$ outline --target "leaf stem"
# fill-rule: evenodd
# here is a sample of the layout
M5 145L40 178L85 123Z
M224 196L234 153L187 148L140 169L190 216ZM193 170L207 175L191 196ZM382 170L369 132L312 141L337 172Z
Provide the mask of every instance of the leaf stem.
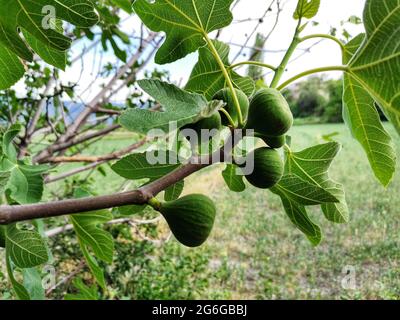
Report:
M226 67L213 43L206 33L205 35L204 33L204 38L206 41L211 51L211 52L219 65L222 72L229 88L232 94L233 99L238 115L239 123L239 127L241 127L244 125L243 116L241 110L239 101L234 87L230 76Z
M282 90L290 84L299 79L303 77L317 73L325 72L330 71L340 71L349 72L349 70L348 66L329 66L327 67L323 67L309 70L301 73L289 79L282 84L276 89L281 90Z
M327 34L313 34L304 37L300 39L300 42L302 42L306 41L310 39L317 38L325 38L331 40L335 42L340 46L342 53L342 55L344 55L345 49L345 45L337 38L331 35Z
M223 108L222 108L218 111L221 111L227 118L229 122L232 126L234 129L236 126L236 125L229 113Z
M244 61L242 62L241 62L234 64L229 67L229 69L233 69L240 66L245 65L253 65L262 67L270 69L274 71L277 69L277 68L271 65L263 63L256 61Z

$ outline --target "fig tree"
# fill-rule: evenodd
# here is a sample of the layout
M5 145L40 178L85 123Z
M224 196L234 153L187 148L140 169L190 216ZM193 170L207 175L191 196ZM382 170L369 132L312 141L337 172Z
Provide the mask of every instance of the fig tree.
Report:
M222 100L227 104L224 108L229 114L234 122L237 124L239 119L239 118L232 94L231 90L228 88L224 88L219 91L214 95L213 100ZM249 106L249 102L248 98L245 93L240 90L235 89L236 95L238 99L243 119L246 120L248 115ZM226 126L230 124L228 119L225 114L221 113L222 124Z
M197 194L191 194L173 201L162 203L159 210L166 220L172 232L178 241L189 247L197 247L204 243L208 237L212 229L214 223L216 212L216 208L212 200L205 195Z
M248 181L254 186L263 189L267 189L272 187L279 182L283 175L284 165L282 160L279 154L276 150L266 147L262 147L254 150L249 154L247 156L247 162L254 161L254 170L249 174L245 176ZM245 165L248 166L248 163Z
M263 88L257 92L251 101L249 111L248 121L246 127L249 129L253 129L258 133L269 136L280 136L285 134L291 127L293 123L293 116L286 100L278 90L271 88Z

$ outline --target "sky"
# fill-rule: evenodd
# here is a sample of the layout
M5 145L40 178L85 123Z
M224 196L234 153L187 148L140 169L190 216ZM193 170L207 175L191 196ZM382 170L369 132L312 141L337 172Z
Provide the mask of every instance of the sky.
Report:
M355 15L361 17L365 1L363 0L321 0L321 6L317 17L311 20L319 23L317 27L310 24L304 32L304 35L319 33L329 33L331 26L341 29L341 21L347 20L350 16ZM310 54L305 55L288 66L288 70L283 80L293 76L305 70L318 67L332 65L341 65L340 47L335 43L329 40L325 40L312 49ZM284 0L283 10L277 27L266 45L265 49L272 51L287 49L292 39L297 23L292 17L297 4L297 0ZM272 0L242 0L240 4L233 10L234 20L242 20L261 16L268 7ZM239 44L243 44L246 40L248 34L252 32L257 22L252 21L247 23L234 24L223 30L220 40L230 43ZM184 59L167 66L173 76L172 80L185 82L190 71L188 73L188 66L196 63L197 58L197 54L193 54ZM274 11L266 17L265 21L257 31L267 35L275 21L275 16L276 10L273 6ZM265 58L265 63L274 65L278 65L282 59L284 52L267 52ZM354 36L365 30L362 25L355 26L347 23L344 27ZM300 45L293 57L295 58L302 53L301 49L307 48L319 40L310 40ZM231 58L235 57L239 48L235 46L231 46ZM239 57L236 62L248 60L245 57ZM254 45L254 37L249 41L249 45ZM332 76L340 76L340 73L333 73ZM244 67L241 71L246 71Z
M106 54L100 60L98 55L101 45L98 50L94 50L87 54L83 60L74 64L61 74L60 78L66 83L79 81L78 91L83 101L87 101L95 95L101 85L107 82L108 78L96 77L99 66L108 62L114 65L122 64L110 53ZM341 21L345 21L351 16L357 16L361 17L365 0L321 0L321 7L317 16L310 21L318 22L318 26L310 23L303 33L305 35L319 33L329 33L331 27L336 27L341 32ZM257 22L253 21L242 23L235 23L239 20L245 20L249 18L260 18L273 0L243 0L233 9L234 23L222 31L220 40L232 44L243 44ZM283 0L282 12L277 27L266 44L265 63L278 65L284 54L283 50L289 46L297 23L292 17L298 0ZM312 48L311 52L290 63L282 80L287 79L303 71L313 68L341 64L340 47L331 40L324 40ZM197 60L197 52L171 64L160 66L156 65L153 60L148 64L146 71L156 68L170 71L170 80L179 85L184 85L188 78L193 67ZM121 29L128 34L139 34L140 24L138 17L123 17L124 22ZM272 6L274 10L267 15L257 31L267 35L275 21L276 7ZM345 24L345 28L353 37L364 30L362 25ZM303 53L302 49L308 48L319 40L312 39L302 44L292 57L296 58ZM71 57L77 56L87 43L81 42L71 50ZM123 89L113 100L117 102L124 101L127 91ZM231 44L231 60L238 53L239 47ZM17 91L23 91L23 84L21 81L16 85ZM331 72L328 76L333 77L339 77L340 73ZM240 56L235 62L247 60L245 56ZM240 74L246 72L245 67L237 70ZM95 83L90 90L85 90L90 83ZM249 45L254 44L254 36L249 40ZM145 78L143 71L138 78ZM267 83L271 76L266 76ZM248 54L248 50L243 51Z

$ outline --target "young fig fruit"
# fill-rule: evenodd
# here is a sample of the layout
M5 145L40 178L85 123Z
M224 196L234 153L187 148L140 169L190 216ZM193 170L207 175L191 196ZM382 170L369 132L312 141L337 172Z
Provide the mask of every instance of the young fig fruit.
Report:
M222 126L221 121L221 115L217 112L207 118L202 119L195 123L184 126L181 130L184 136L188 138L193 143L196 145L200 144L200 142L208 142L206 141L201 141L203 132L209 140L220 130ZM196 137L191 137L191 132L184 129L192 129L196 133ZM196 142L192 140L195 138ZM204 132L203 130L209 130Z
M237 124L239 120L239 118L231 90L228 88L224 88L219 91L213 96L213 100L222 100L227 104L224 108L229 114L234 122ZM240 90L235 89L236 95L238 99L243 119L247 119L249 107L249 102L248 98L245 93ZM230 125L229 121L225 114L221 113L222 125L226 126Z
M212 200L205 195L197 194L194 194L185 196L173 201L162 203L159 210L166 220L172 232L177 240L184 245L190 247L197 247L204 243L210 234L214 223L216 212L216 208Z
M254 150L254 151L247 155L247 162L254 161L254 170L249 174L245 176L248 181L255 187L263 189L267 189L272 187L278 183L283 176L284 166L283 162L277 150L265 147L263 147Z
M280 136L288 132L293 124L293 116L289 106L286 100L278 90L271 88L263 88L257 92L251 101L249 109L249 114L246 128L252 129L261 134L269 136Z
M256 134L255 136L261 138L269 147L274 149L278 149L284 146L286 142L286 137L285 135L277 136L268 136L260 134Z

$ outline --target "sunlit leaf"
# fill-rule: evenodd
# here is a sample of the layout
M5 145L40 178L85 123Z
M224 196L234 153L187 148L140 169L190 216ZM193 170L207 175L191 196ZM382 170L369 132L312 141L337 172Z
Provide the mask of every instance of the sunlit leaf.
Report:
M157 52L155 59L156 63L163 64L173 62L181 58L205 45L204 35L229 25L232 21L233 17L230 11L230 6L234 0L157 0L152 3L146 0L136 0L133 5L134 10L149 29L157 32L164 31L166 34L166 40Z
M301 18L305 18L310 19L316 16L319 10L320 4L320 0L299 0L293 17L297 20Z
M211 99L220 89L227 87L226 81L223 73L219 65L208 47L199 48L199 61L194 67L185 88L190 91L199 93L204 95L207 99ZM255 91L255 85L253 80L249 77L243 77L236 73L235 71L228 69L230 76L235 87L243 91L248 97ZM219 41L213 41L215 47L219 55L227 68L230 66L229 55L230 49L228 45Z
M21 230L17 228L15 224L7 225L6 232L6 250L11 258L13 262L17 267L24 268L30 268L47 262L48 258L47 249L44 241L40 235L35 231L25 230Z
M188 124L192 123L205 111L209 109L209 104L204 96L194 93L190 93L171 84L157 80L141 80L139 83L140 87L161 104L163 110L159 111L155 111L139 109L129 109L122 114L119 120L122 126L131 131L148 134L150 130L159 129L166 133L170 132L172 129L176 129ZM177 127L170 128L173 123Z
M245 190L246 186L243 180L243 175L239 175L236 170L240 169L239 168L239 167L233 164L227 164L225 169L222 173L222 175L226 184L231 191L237 192L241 192Z
M180 181L167 188L165 191L164 200L167 201L172 201L178 199L182 193L184 188L184 181Z
M159 151L152 152L133 154L127 156L119 160L112 166L112 170L124 178L132 180L147 179L151 181L155 180L165 175L179 167L181 163L177 162L176 154L168 151L157 150Z
M400 24L400 3L396 0L367 0L364 11L363 19L366 32L366 37L360 48L349 62L350 73L351 77L367 91L380 106L396 128L400 135L400 34L398 28Z
M344 94L343 99L344 105L343 113L345 122L350 129L354 138L358 140L365 151L372 169L378 180L385 186L389 184L393 177L396 169L396 153L390 136L382 125L379 114L375 106L374 100L357 79L346 73L344 76ZM365 35L361 34L347 44L344 57L344 63L348 63L363 42Z
M302 179L323 189L336 197L341 202L323 204L322 209L327 219L336 223L343 223L348 221L348 217L349 215L344 193L343 186L337 183L330 178L328 172L332 162L340 150L340 145L334 141L326 144L317 145L299 152L287 151L287 158L285 166L285 174L295 174Z

